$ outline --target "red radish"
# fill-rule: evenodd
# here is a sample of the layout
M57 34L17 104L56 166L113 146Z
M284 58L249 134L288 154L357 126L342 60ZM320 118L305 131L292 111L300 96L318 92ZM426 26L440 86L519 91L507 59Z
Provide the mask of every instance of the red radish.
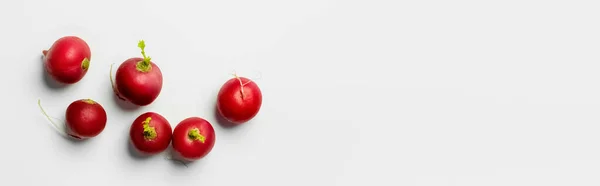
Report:
M200 159L207 155L212 149L215 143L215 134L214 129L210 123L204 119L197 117L190 117L180 122L175 128L173 134L173 140L172 144L174 149L178 156L188 161L192 161Z
M81 80L87 72L90 64L91 56L90 48L85 41L78 37L74 36L67 36L57 39L48 50L42 51L45 58L44 62L46 70L52 78L61 83L68 84L73 84Z
M257 84L247 78L235 76L236 77L227 81L221 88L218 94L217 101L217 108L220 115L230 122L238 125L248 121L255 117L261 108L262 100L262 94Z
M38 100L38 105L43 113L53 126L60 134L64 136L68 136L79 139L85 139L94 137L100 134L104 129L106 125L107 119L107 115L103 107L98 103L90 99L81 99L73 102L67 107L66 114L66 131L61 129L59 125L53 121L51 117L46 113L41 104L41 100Z
M142 40L137 44L141 51L143 58L136 57L128 59L121 64L117 70L113 87L116 93L120 98L139 106L143 106L151 104L159 95L161 91L163 83L163 79L162 74L158 66L152 62L150 57L145 55L145 42Z
M82 139L91 138L96 136L100 134L104 129L106 125L107 119L107 115L103 107L98 103L93 100L89 99L81 99L73 102L67 107L66 114L66 119L67 133L71 136L75 138Z
M130 131L130 140L136 149L142 153L151 155L159 153L165 150L171 142L172 134L172 129L168 121L164 117L157 113L151 112L146 112L135 119L131 126Z

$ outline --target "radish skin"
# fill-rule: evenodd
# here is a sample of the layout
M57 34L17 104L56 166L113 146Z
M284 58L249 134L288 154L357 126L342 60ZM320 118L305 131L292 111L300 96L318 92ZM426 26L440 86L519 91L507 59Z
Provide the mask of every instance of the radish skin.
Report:
M87 43L81 38L74 36L67 36L57 39L48 50L43 50L45 70L53 79L60 83L67 84L73 84L79 82L87 73L90 66L91 56L91 50Z
M93 100L89 99L81 99L73 102L69 105L66 111L66 119L67 133L72 137L79 139L85 139L94 137L100 134L105 128L107 121L107 115L105 110L100 104Z
M161 70L156 64L152 62L150 57L145 54L145 43L142 39L138 44L138 46L141 50L142 57L135 57L125 60L119 67L116 72L115 79L113 83L113 88L118 97L131 103L138 106L145 106L150 104L156 100L161 92L163 83L163 76Z
M217 96L217 109L219 114L228 121L236 125L244 123L250 120L256 116L260 110L262 103L262 92L256 83L247 78L238 76L234 74L235 77L225 82L222 86Z
M137 117L133 122L130 128L130 141L137 150L143 154L150 155L156 154L161 152L165 150L171 142L172 136L172 129L168 121L161 115L157 113L153 112L146 112Z
M176 126L173 132L173 138L172 142L173 148L177 156L187 161L193 161L198 160L204 157L209 154L212 150L216 141L216 137L214 129L212 125L206 120L202 118L198 117L191 117L183 120Z

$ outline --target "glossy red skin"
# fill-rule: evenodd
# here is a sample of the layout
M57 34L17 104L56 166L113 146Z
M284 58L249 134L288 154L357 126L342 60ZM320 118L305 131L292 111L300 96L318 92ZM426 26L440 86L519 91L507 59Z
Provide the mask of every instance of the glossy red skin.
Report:
M217 108L220 115L224 118L230 122L234 124L241 124L250 120L255 117L258 113L261 107L262 101L262 95L261 91L255 82L246 83L251 80L242 77L238 77L242 80L242 84L245 84L243 89L244 93L244 98L242 98L240 81L236 78L232 78L223 84L218 94L217 99Z
M178 156L188 161L194 161L202 158L206 156L213 149L215 142L216 137L215 134L214 129L210 123L203 118L195 117L190 117L180 122L175 128L173 134L173 139L172 143L174 151L179 154ZM193 140L188 137L188 132L195 128L199 129L201 135L205 137L204 143L198 140Z
M136 67L137 63L143 60L143 58L130 58L122 63L116 71L115 82L115 86L117 90L117 94L121 97L134 104L140 106L145 106L151 104L159 95L162 89L163 81L162 73L157 65L151 62L150 63L152 67L150 71L146 72L139 71Z
M85 69L82 68L82 63L85 58L91 61L91 53L90 48L85 41L78 37L74 36L65 36L55 41L51 47L47 51L43 51L45 58L44 62L46 70L52 78L59 82L66 84L73 84L81 80L87 72L89 68Z
M102 106L98 102L90 103L87 102L83 99L72 102L67 108L66 113L66 123L68 134L73 137L80 139L92 138L100 134L104 129L106 125L107 120L107 116L106 112Z
M168 121L164 117L157 113L151 112L147 112L142 114L135 119L130 128L130 140L136 149L142 153L150 155L159 153L165 150L171 142L172 136L172 129ZM149 124L150 127L154 127L157 134L156 138L152 140L148 140L144 138L143 130L144 132L143 123L147 117L151 117Z

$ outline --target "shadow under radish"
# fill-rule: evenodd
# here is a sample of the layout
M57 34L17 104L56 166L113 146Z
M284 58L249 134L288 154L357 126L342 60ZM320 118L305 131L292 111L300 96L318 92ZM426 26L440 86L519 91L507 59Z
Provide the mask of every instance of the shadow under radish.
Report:
M169 171L171 175L182 176L198 176L199 170L201 173L203 166L206 162L202 159L201 159L193 161L182 160L174 151L168 153L171 157L166 161L171 161L170 165L170 168L174 170Z
M80 146L86 144L90 142L90 140L93 140L93 138L81 139L80 138L69 135L68 136L64 136L64 138L66 138L68 142L72 143L71 144Z
M134 111L136 110L141 107L125 100L115 93L113 91L113 100L119 107L125 111Z
M133 144L130 140L126 140L127 144L126 146L128 149L129 154L132 159L140 160L144 160L149 158L152 155L145 154L137 150Z
M84 139L80 138L76 136L69 134L69 131L66 126L62 126L65 128L63 129L55 129L57 130L61 130L59 133L66 141L72 143L70 144L75 144L79 145L80 144L84 144L92 138ZM63 122L62 122L59 124L65 125L67 125Z
M224 128L228 129L237 127L238 125L229 121L220 115L217 107L215 105L214 110L214 117L216 118L216 122L223 128Z
M73 144L85 144L97 137L83 138L81 138L71 134L70 135L71 131L65 126L65 127L64 131L66 135L64 137L68 139L68 141L72 143ZM64 123L65 124L66 126L66 123Z
M171 161L171 162L175 167L184 168L188 168L192 163L193 165L193 161L188 161L180 157L178 153L173 149L171 145L170 145L166 151L167 153L167 157L165 157L166 160Z

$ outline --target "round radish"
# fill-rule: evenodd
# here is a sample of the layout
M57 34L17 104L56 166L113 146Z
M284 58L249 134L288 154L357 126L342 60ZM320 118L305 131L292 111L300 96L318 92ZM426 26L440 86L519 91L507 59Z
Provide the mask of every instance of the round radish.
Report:
M67 107L66 114L66 118L67 134L75 138L82 139L91 138L96 136L100 134L104 129L106 125L107 119L107 115L103 107L98 103L93 100L89 99L81 99L73 102Z
M45 68L48 74L58 82L66 84L73 84L81 80L87 72L90 64L91 56L90 48L85 41L78 37L74 36L67 36L57 39L48 50L43 50Z
M137 44L141 51L143 58L136 57L128 59L121 64L117 70L116 73L114 85L115 92L120 98L139 106L143 106L151 104L159 95L161 91L163 82L162 74L158 66L152 62L150 57L145 55L145 42L142 40Z
M197 117L190 117L180 122L175 128L173 132L173 143L172 141L173 148L177 154L179 156L186 160L191 161L197 160L207 155L212 149L215 143L215 134L214 130L212 126L209 122L204 119Z
M154 154L159 153L163 151L167 148L171 141L172 135L172 129L168 121L164 117L159 114L152 112L146 112L135 119L131 126L130 131L130 140L136 149L141 152L145 154Z
M229 80L222 86L218 94L217 101L217 109L220 115L233 124L240 124L246 122L256 116L260 109L262 102L262 94L257 84L245 77L238 77L236 74L236 77Z

